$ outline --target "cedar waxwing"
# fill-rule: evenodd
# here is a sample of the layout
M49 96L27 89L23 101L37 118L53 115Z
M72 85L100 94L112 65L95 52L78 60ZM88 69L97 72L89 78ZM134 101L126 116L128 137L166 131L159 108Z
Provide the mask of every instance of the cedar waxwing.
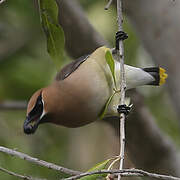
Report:
M54 81L50 85L35 92L28 103L27 112L27 117L24 123L24 131L27 135L35 132L39 124L47 122L65 126L68 127L79 127L95 121L99 118L105 107L107 100L114 92L115 87L112 74L105 58L106 47L100 47L94 51L91 55L80 58L64 67L56 76ZM125 72L127 88L128 89L143 85L160 85L164 83L167 76L164 69L158 67L152 68L138 68L127 65L125 65ZM119 93L116 93L108 107L104 117L118 115L117 108L119 104ZM120 89L120 63L115 60L115 73L117 85L116 89Z

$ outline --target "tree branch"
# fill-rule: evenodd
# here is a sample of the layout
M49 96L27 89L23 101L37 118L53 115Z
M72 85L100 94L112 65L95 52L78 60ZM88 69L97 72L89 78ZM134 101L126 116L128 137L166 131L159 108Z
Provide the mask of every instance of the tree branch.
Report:
M180 25L179 21L180 13L179 8L180 10L180 1L158 0L135 0L137 1L126 0L124 2L125 12L129 18L133 25L142 43L144 48L145 48L152 58L156 65L161 65L166 68L169 76L167 80L167 85L166 87L169 92L169 96L171 97L173 109L174 109L179 117L180 117L180 83L177 83L177 79L179 79L180 75L179 66L180 68L180 53L179 49L180 39L179 32L180 34ZM179 120L180 118L176 118Z
M47 180L45 179L34 178L30 176L21 175L8 170L4 168L0 167L0 171L1 171L8 174L12 176L14 176L24 180Z
M125 96L126 82L125 77L124 60L124 49L123 40L120 40L119 43L118 57L118 61L120 62L120 97L120 105L124 105L125 103ZM125 115L126 114L122 113L120 115L119 113L120 127L120 161L119 170L122 170L123 168L124 159L125 147ZM121 0L117 0L117 11L118 27L118 31L123 31L122 23L123 23L122 5L122 1ZM122 179L121 178L120 174L118 177L118 180Z
M107 4L104 9L107 10L108 10L113 1L114 0L109 0Z
M167 174L171 174L175 176L180 176L180 171L176 168L180 166L180 162L178 149L167 135L162 132L156 124L156 120L149 110L145 105L143 96L134 90L132 90L131 94L132 102L137 105L132 111L129 116L128 120L126 122L126 130L127 128L126 135L127 140L126 143L126 148L128 152L128 155L132 161L138 169L144 169L150 171L155 171L162 174L162 173L166 172Z
M30 162L41 166L46 167L49 169L52 169L66 174L71 175L75 175L80 174L80 172L65 168L55 164L44 161L37 158L32 157L28 155L14 150L4 147L0 146L0 152L1 152L14 156L18 157L22 159Z
M71 177L64 179L65 180L74 180L79 179L83 177L92 175L97 174L119 174L123 177L133 176L140 177L148 177L160 179L165 180L180 180L180 178L171 176L164 175L152 173L149 173L149 172L137 169L125 169L121 170L105 170L90 172L82 173L82 174Z
M83 55L92 53L97 47L105 45L107 43L102 37L99 33L97 33L89 22L86 16L85 16L81 6L79 6L76 0L75 1L67 0L57 0L60 9L59 14L59 22L62 26L65 33L66 40L65 44L68 52L72 57L77 58L78 58ZM67 19L68 16L68 21ZM75 24L73 23L76 22Z
M22 101L6 101L1 103L0 104L0 110L25 110L27 106L27 103Z

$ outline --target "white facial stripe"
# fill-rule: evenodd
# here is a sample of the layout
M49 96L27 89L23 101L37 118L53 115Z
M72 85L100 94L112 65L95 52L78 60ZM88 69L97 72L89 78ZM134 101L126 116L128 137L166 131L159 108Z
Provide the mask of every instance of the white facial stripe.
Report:
M41 120L46 113L44 109L44 102L42 98L43 108L43 112L40 117Z

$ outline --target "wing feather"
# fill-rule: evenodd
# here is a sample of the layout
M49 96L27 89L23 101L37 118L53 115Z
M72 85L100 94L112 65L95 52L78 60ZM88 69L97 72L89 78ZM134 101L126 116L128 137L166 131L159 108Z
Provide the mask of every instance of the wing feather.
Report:
M60 81L65 79L70 75L85 61L86 61L89 56L90 55L85 55L79 58L67 65L59 72L57 74L55 78L55 80Z

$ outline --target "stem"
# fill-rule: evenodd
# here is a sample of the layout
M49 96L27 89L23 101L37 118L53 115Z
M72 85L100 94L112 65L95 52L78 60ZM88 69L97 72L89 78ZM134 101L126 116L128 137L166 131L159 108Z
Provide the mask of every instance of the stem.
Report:
M107 5L106 5L104 9L107 10L108 10L113 1L114 0L109 0Z
M66 168L63 167L52 163L41 160L37 158L32 157L24 153L19 152L2 146L0 146L0 152L2 152L10 155L15 156L19 158L23 159L30 162L41 166L46 167L49 169L52 169L66 174L71 175L76 175L81 173L77 171L76 171Z
M8 170L4 168L0 167L0 171L1 171L8 174L12 176L14 176L20 179L27 180L47 180L45 179L34 178L28 175L28 176L18 174Z
M124 51L123 40L120 40L119 42L118 59L119 63L120 61L120 80L121 78L120 87L120 91L121 89L120 96L120 105L126 104L125 103L125 96L126 82L125 77L124 60ZM121 113L120 116L120 161L119 170L122 170L123 168L124 159L125 145L125 114ZM122 0L117 0L117 13L118 27L118 31L123 31L122 22L123 24L122 6ZM118 175L118 180L122 179L121 178L121 175Z
M152 173L145 171L137 169L125 169L121 170L101 170L89 172L87 172L74 176L68 178L62 179L60 180L74 180L79 179L83 177L89 176L89 180L91 175L100 174L117 174L117 173L122 175L122 177L150 177L151 179L154 178L164 180L180 180L180 178L178 177L176 177L165 175L160 174Z
M3 110L25 110L27 107L27 103L23 101L7 101L0 103L0 111Z

